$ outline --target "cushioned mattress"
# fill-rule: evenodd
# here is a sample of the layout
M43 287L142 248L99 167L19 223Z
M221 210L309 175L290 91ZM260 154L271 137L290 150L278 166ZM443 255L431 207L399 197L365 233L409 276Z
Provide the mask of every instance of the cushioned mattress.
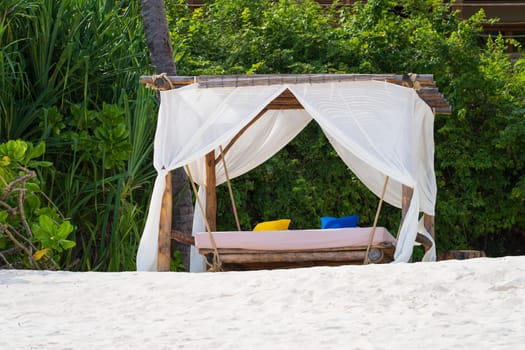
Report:
M272 231L260 231L256 232L250 231L213 232L213 236L216 242L218 248L242 249L255 250L307 250L335 248L354 246L367 246L373 229L369 227L357 227L351 228L296 230ZM383 227L377 227L374 236L373 245L378 245L382 243L390 243L395 244L395 238ZM211 244L208 232L196 233L195 240L195 246L199 249L209 249L213 248Z

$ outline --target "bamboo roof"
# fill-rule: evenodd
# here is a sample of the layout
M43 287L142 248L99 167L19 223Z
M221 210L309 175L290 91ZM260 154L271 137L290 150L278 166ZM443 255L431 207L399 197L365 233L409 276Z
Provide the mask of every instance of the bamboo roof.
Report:
M432 74L415 74L411 73L402 75L396 74L282 74L260 75L225 75L183 76L168 76L164 74L156 76L141 76L140 82L152 88L160 90L167 90L192 84L198 82L200 88L233 87L292 84L308 83L312 84L319 83L353 81L383 81L415 89L419 96L438 114L451 114L451 108L445 97L439 92ZM285 90L282 94L269 104L268 109L304 109L289 90Z

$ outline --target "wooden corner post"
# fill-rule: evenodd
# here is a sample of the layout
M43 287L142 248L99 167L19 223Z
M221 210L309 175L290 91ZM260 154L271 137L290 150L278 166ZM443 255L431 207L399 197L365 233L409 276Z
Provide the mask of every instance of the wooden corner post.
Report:
M160 272L170 271L171 251L171 239L172 217L172 193L171 174L169 171L165 178L166 186L163 195L160 219L158 243L158 251L157 270Z
M216 188L216 171L215 169L216 165L215 150L206 155L205 162L206 160L206 218L210 227L211 231L216 231L216 213L217 209Z
M405 219L413 194L413 188L410 187L403 184L402 187L402 206L401 221L401 225L402 225Z
M431 215L425 214L424 215L424 225L425 229L429 232L434 239L435 241L435 217Z
M402 213L401 224L404 222L406 214L410 205L411 200L413 195L413 188L409 187L405 185L402 185ZM424 214L424 226L429 233L435 238L434 229L434 216L426 214ZM421 234L418 233L415 241L421 243L426 251L432 247L431 241Z

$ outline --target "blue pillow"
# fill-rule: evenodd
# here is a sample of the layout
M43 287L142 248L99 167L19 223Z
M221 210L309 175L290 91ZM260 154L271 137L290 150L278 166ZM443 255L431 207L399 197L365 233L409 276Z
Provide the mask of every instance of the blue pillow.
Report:
M359 215L353 215L351 216L347 216L339 218L333 217L321 217L321 228L324 229L333 228L356 227L359 220Z

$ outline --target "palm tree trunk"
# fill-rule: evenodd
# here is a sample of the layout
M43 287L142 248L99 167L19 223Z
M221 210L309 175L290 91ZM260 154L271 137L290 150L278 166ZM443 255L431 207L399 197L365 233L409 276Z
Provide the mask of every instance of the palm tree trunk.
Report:
M164 4L164 0L141 0L141 5L144 28L147 44L150 54L151 63L157 73L166 73L169 75L176 75L176 66L173 57L173 53ZM187 176L181 167L173 171L171 176L173 193L173 210L172 229L180 231L191 236L193 220L193 207ZM184 265L189 269L189 255L190 247L173 241L171 248L181 250Z

